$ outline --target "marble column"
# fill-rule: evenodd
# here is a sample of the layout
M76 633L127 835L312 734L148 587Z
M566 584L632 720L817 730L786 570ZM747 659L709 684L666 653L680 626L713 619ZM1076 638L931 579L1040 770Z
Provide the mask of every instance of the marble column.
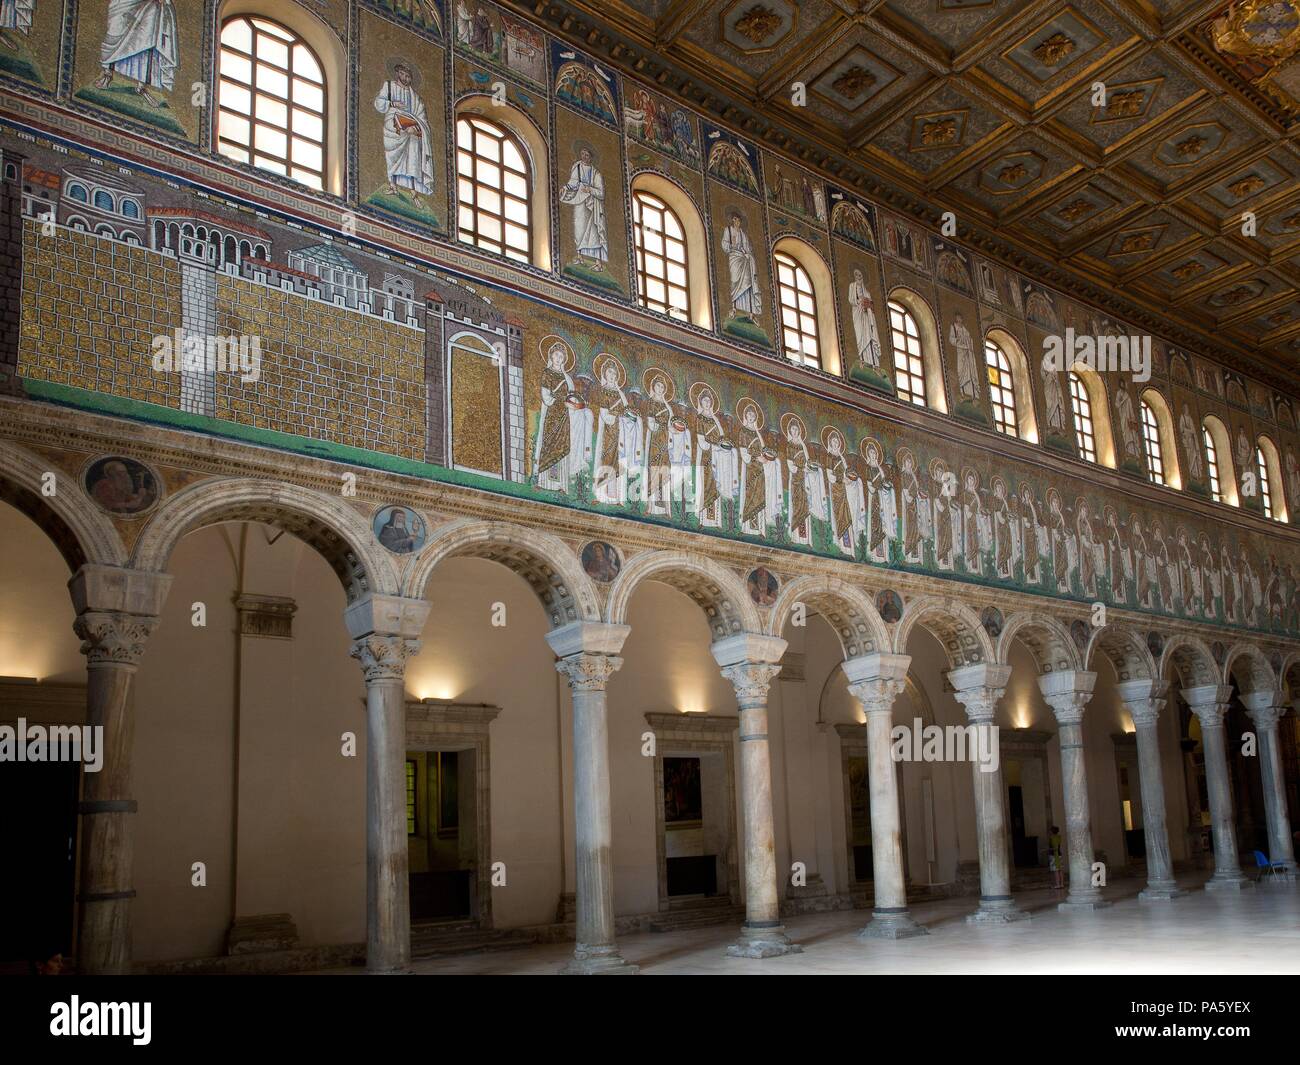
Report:
M780 917L774 838L771 770L767 720L767 700L769 685L778 672L787 643L781 638L752 634L739 634L713 643L712 652L724 676L735 686L739 709L740 775L743 820L746 917L739 940L727 950L731 956L762 959L803 950L787 938Z
M1232 691L1230 686L1207 685L1183 690L1183 696L1200 725L1211 817L1215 870L1211 878L1205 885L1206 891L1233 891L1248 888L1252 884L1242 873L1239 862L1235 829L1235 821L1227 757L1224 721Z
M862 937L897 939L928 934L927 929L913 921L907 905L897 771L892 753L893 706L896 696L904 689L910 656L877 653L845 661L842 667L849 680L849 691L862 705L866 721L873 869L874 906L872 920L860 933Z
M131 902L133 898L133 845L136 802L132 795L134 729L133 682L148 639L155 628L171 579L168 575L86 564L68 581L75 611L74 630L80 639L87 670L87 726L101 730L102 763L98 772L83 772L81 828L76 959L78 971L84 974L122 974L131 970Z
M1068 892L1066 900L1057 907L1062 910L1098 909L1111 905L1101 898L1100 889L1092 885L1092 868L1094 857L1082 722L1085 708L1092 694L1097 674L1089 672L1060 671L1041 675L1038 684L1045 700L1051 707L1058 723L1068 854Z
M630 630L628 626L576 621L547 634L547 640L558 657L556 667L569 683L572 697L574 738L573 755L575 838L575 888L576 928L574 956L563 972L576 975L631 975L638 969L624 961L616 946L613 892L613 866L609 736L606 696L607 681L623 664L618 654Z
M1174 878L1168 836L1163 776L1158 737L1159 713L1165 702L1166 685L1143 679L1119 683L1116 690L1135 725L1138 755L1143 827L1147 868L1147 887L1138 895L1141 900L1168 900L1187 894L1178 888Z
M969 923L996 924L1026 919L1030 916L1016 906L1010 887L1010 845L1007 827L1005 791L999 753L995 769L989 771L976 760L972 760L972 767L978 842L981 891L979 908L966 919ZM946 676L954 688L954 698L962 705L973 728L993 730L993 742L997 743L996 707L1004 692L1011 673L1011 666L975 664L949 672Z
M1285 878L1293 880L1298 875L1288 812L1279 733L1279 721L1286 708L1285 694L1281 691L1267 690L1242 696L1242 700L1256 729L1257 747L1269 843L1268 856L1271 862L1285 864Z
M373 974L409 972L410 947L409 863L406 815L405 757L406 749L405 669L407 659L419 651L418 639L430 609L427 601L372 594L349 606L344 617L353 640L351 655L359 661L365 678L367 734L366 752L367 930L366 969Z

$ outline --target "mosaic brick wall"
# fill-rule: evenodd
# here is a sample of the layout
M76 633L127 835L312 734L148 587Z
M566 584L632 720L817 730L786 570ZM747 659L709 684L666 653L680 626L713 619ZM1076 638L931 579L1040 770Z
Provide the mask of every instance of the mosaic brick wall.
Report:
M417 460L425 455L424 332L242 280L218 275L216 297L216 323L219 334L258 336L261 347L261 379L245 385L233 374L217 375L217 418L322 440L341 441L360 447Z
M39 222L28 219L23 236L23 290L19 366L21 376L174 407L179 406L180 382L178 375L156 374L152 365L152 338L170 334L181 325L180 271L177 264L144 249L60 227L44 233Z

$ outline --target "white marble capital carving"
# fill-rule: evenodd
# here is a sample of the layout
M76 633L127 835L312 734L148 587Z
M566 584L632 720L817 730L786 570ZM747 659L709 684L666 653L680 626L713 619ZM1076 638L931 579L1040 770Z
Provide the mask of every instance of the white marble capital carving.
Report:
M578 653L557 660L555 669L565 677L574 692L604 691L609 677L620 668L623 662L622 657L593 653Z
M420 641L393 635L381 635L372 633L354 641L350 654L359 661L367 684L388 681L404 681L406 660L419 651Z
M1076 724L1082 721L1083 713L1092 695L1096 680L1096 673L1079 671L1059 671L1039 676L1039 687L1045 700L1052 709L1058 723L1063 725Z
M90 667L111 665L135 668L142 658L148 638L156 627L159 619L154 616L146 616L110 611L88 611L77 616L73 624L75 633L82 641L80 649Z

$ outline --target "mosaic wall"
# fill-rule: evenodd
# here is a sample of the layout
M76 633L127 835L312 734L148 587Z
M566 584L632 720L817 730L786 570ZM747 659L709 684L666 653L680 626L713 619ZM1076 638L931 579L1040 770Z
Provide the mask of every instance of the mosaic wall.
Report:
M537 497L830 556L1251 627L1300 629L1299 559L1289 543L1245 543L1199 519L1100 497L1087 481L1006 460L993 427L983 338L996 327L1024 348L1032 367L1052 335L1126 336L1137 331L872 204L615 72L484 1L335 0L306 6L352 65L345 94L350 147L333 201L421 240L435 262L440 241L455 241L455 107L464 102L491 118L497 94L549 151L551 281L622 322L636 296L630 193L632 177L650 171L675 184L700 212L706 242L713 333L682 325L680 339L768 368L782 360L772 251L794 237L824 261L832 292L825 292L845 385L862 389L859 407L816 403L627 328L606 327L403 254L378 256L344 233L323 231L189 181L182 161L168 182L92 145L0 126L2 175L21 187L23 300L19 376L426 464L430 477L451 469L502 479ZM8 90L43 98L202 158L213 147L202 77L218 45L200 1L163 0L178 29L133 52L120 22L133 0L85 0L60 38L56 3L12 6L33 16L9 34L19 47L0 53L0 111ZM1254 469L1253 442L1262 433L1277 442L1293 521L1300 519L1300 451L1291 399L1154 337L1151 385L1169 402L1185 489L1209 492L1198 427L1208 412L1223 419L1238 473ZM867 412L891 410L895 363L885 298L902 287L934 318L949 416L989 432L987 453L950 454L932 437L909 439ZM261 347L260 376L251 382L229 372L160 373L149 360L157 336L256 336ZM1077 451L1065 375L1030 373L1039 445L1066 455ZM1145 478L1134 407L1145 386L1104 374L1119 471Z

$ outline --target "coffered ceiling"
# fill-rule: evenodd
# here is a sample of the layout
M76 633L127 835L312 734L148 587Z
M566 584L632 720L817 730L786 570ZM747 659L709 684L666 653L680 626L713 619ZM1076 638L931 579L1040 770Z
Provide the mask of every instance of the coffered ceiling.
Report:
M543 0L516 6L610 61L863 188L869 194L931 219L956 211L960 235L1025 270L1113 308L1123 317L1209 351L1296 392L1300 386L1300 0L1051 0L805 0ZM1255 235L1242 235L1243 212L1254 213ZM807 86L805 107L791 101L795 83ZM1105 85L1105 105L1093 99L1097 82Z

